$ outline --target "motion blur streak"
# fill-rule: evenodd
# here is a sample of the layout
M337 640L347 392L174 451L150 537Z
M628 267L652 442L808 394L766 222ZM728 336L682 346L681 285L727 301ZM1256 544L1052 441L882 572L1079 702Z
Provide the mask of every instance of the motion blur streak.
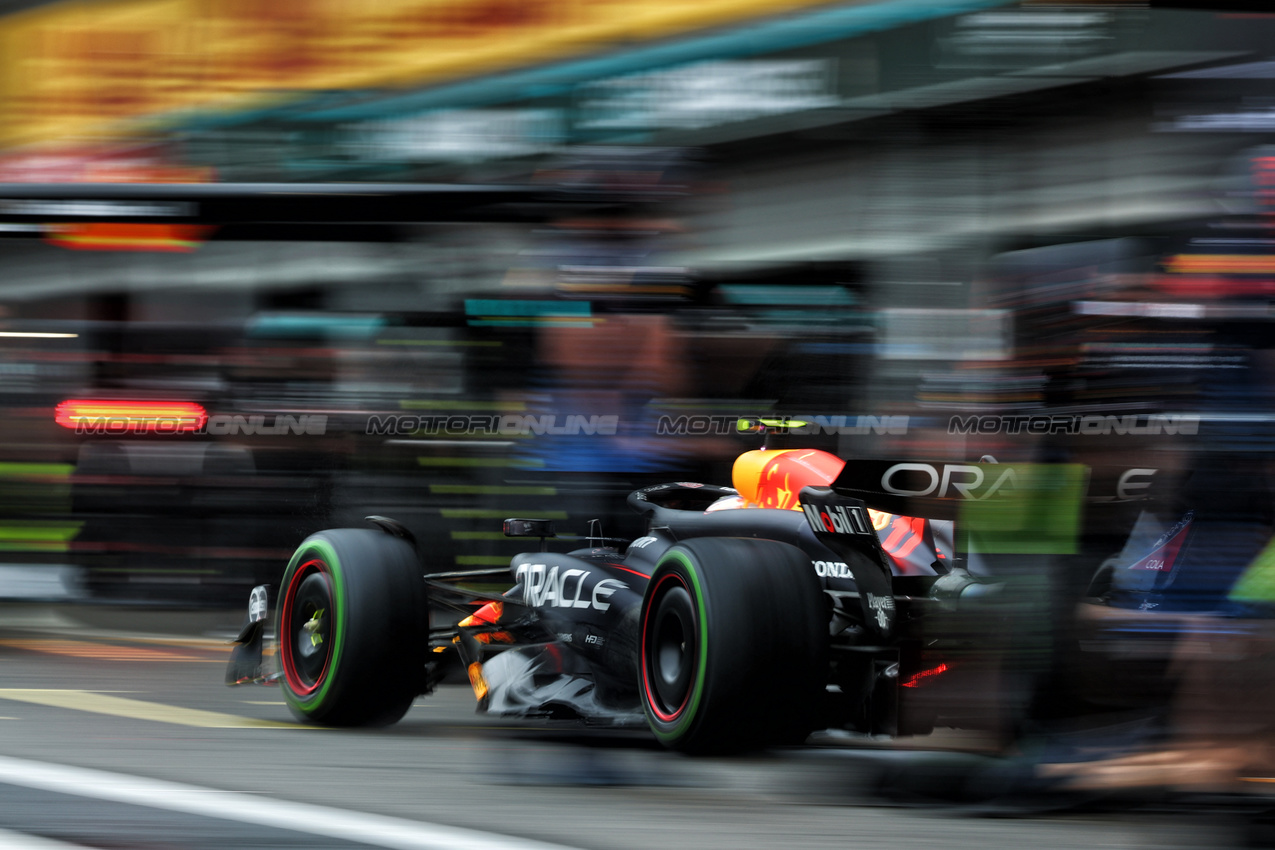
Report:
M60 689L22 689L0 688L0 699L24 702L58 708L194 727L213 728L292 729L305 729L316 728L294 724L239 717L219 713L179 707L85 691Z
M39 652L105 660L134 661L194 661L207 660L188 654L144 648L116 646L77 641L71 641L48 639L0 639L0 646L5 646Z
M615 848L697 846L765 846L785 815L718 797L692 833L667 836L680 792L652 801L656 770L624 779L641 793L607 796L581 826L577 774L568 812L543 787L570 759L554 724L542 760L469 759L466 728L428 722L440 698L471 697L466 665L435 652L441 685L397 728L373 734L270 735L286 712L171 683L218 683L200 645L134 647L145 620L206 637L239 635L250 589L274 583L306 535L388 516L417 541L423 572L463 582L479 603L500 599L518 553L604 544L603 565L625 584L655 534L625 494L676 481L663 507L748 537L762 508L800 509L802 484L859 492L883 550L873 592L859 573L866 549L808 559L827 599L829 663L809 692L815 743L841 746L859 768L898 737L921 741L862 796L833 783L820 800L1064 805L1082 790L1130 814L1116 790L1136 788L1159 802L1203 789L1265 814L1275 839L1275 533L1275 15L1255 0L296 0L0 0L0 600L66 603L120 631L24 632L0 610L0 704L0 753L146 772L237 789L284 789L309 801L433 818ZM429 624L447 630L471 614L478 696L497 703L526 608L446 607L435 594ZM610 660L637 643L573 629L540 636ZM908 836L791 830L790 846L908 843ZM270 775L258 787L210 777L205 740L227 760ZM979 735L988 761L953 779L952 734ZM559 537L534 542L501 534L505 517L555 519ZM735 492L699 502L747 454L765 460ZM564 596L566 564L535 595L548 622ZM449 833L402 832L404 846L469 844ZM619 749L591 745L584 760L615 774ZM786 690L761 674L741 711ZM1207 822L1213 797L1183 802L1180 816ZM617 812L662 808L626 831ZM521 772L530 788L498 788L500 771ZM659 770L698 770L648 751ZM55 729L31 744L34 721ZM130 746L148 728L159 744Z
M220 790L100 771L5 757L0 757L0 782L66 794L285 829L399 850L502 850L572 850L562 845L504 836L472 830L283 801Z
M0 845L10 850L87 850L86 845L74 844L20 833L7 830L0 830Z
M121 430L195 431L206 422L207 416L203 407L197 404L180 402L67 400L57 406L55 416L57 424L72 429L101 424L105 429L119 422Z

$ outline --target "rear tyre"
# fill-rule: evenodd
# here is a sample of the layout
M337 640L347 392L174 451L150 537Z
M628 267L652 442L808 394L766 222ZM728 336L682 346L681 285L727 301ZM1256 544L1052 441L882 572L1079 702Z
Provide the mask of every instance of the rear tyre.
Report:
M667 747L691 753L727 753L804 740L812 728L827 673L828 609L809 557L794 547L773 541L736 538L702 538L679 543L661 558L644 598L640 623L639 691L650 728Z
M337 726L386 725L401 719L421 689L428 648L428 608L421 568L414 547L401 539L370 529L340 529L321 531L305 539L291 559L281 583L278 631L282 691L291 710L300 720Z

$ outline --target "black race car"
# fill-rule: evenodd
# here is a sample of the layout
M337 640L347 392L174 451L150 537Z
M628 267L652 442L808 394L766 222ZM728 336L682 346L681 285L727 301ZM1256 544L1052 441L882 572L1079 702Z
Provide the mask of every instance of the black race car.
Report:
M903 734L929 731L940 715L921 693L957 669L971 673L974 692L986 652L987 633L953 628L950 617L963 606L984 624L977 602L998 587L996 578L969 573L951 546L951 523L873 511L863 496L890 509L912 505L923 516L953 515L952 500L995 500L997 488L1020 505L1025 468L987 463L942 469L919 463L847 463L822 451L790 449L748 452L735 464L734 488L687 482L661 484L632 492L627 503L645 519L646 534L630 542L593 536L586 547L563 553L545 551L554 532L548 520L506 519L504 534L541 540L539 548L514 557L506 569L428 573L429 546L392 519L368 517L374 528L328 530L310 536L298 548L281 579L276 607L277 671L263 667L263 635L268 616L267 588L257 588L227 674L228 683L276 681L299 719L331 725L387 724L402 718L416 696L434 688L452 655L467 671L481 711L507 716L577 719L592 724L647 726L664 745L686 752L721 752L804 740L812 730L838 727L869 733ZM882 545L900 538L900 529L913 537L903 551ZM500 579L513 584L503 593L479 587Z

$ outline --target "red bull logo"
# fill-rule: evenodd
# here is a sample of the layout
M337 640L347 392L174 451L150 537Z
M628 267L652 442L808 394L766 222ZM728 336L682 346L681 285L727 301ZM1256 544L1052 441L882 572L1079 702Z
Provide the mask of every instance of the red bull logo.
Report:
M827 486L836 479L846 462L826 452L809 449L787 449L783 450L761 450L746 452L736 460L732 475L733 483L749 507L795 510L799 510L798 495L804 486Z

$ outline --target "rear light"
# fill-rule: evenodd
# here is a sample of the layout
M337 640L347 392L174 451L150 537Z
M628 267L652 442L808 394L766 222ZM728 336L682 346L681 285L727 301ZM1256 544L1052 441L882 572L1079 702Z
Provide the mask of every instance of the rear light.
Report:
M57 405L55 419L58 425L84 433L158 432L163 433L199 431L207 422L207 414L202 405L186 402L130 401L104 400L66 400Z
M911 688L915 688L927 683L934 678L950 670L949 666L945 663L941 663L935 667L917 672L900 683L900 687Z
M121 251L190 252L199 248L215 229L211 226L186 224L86 222L51 226L46 233L46 240L53 244L76 250Z

